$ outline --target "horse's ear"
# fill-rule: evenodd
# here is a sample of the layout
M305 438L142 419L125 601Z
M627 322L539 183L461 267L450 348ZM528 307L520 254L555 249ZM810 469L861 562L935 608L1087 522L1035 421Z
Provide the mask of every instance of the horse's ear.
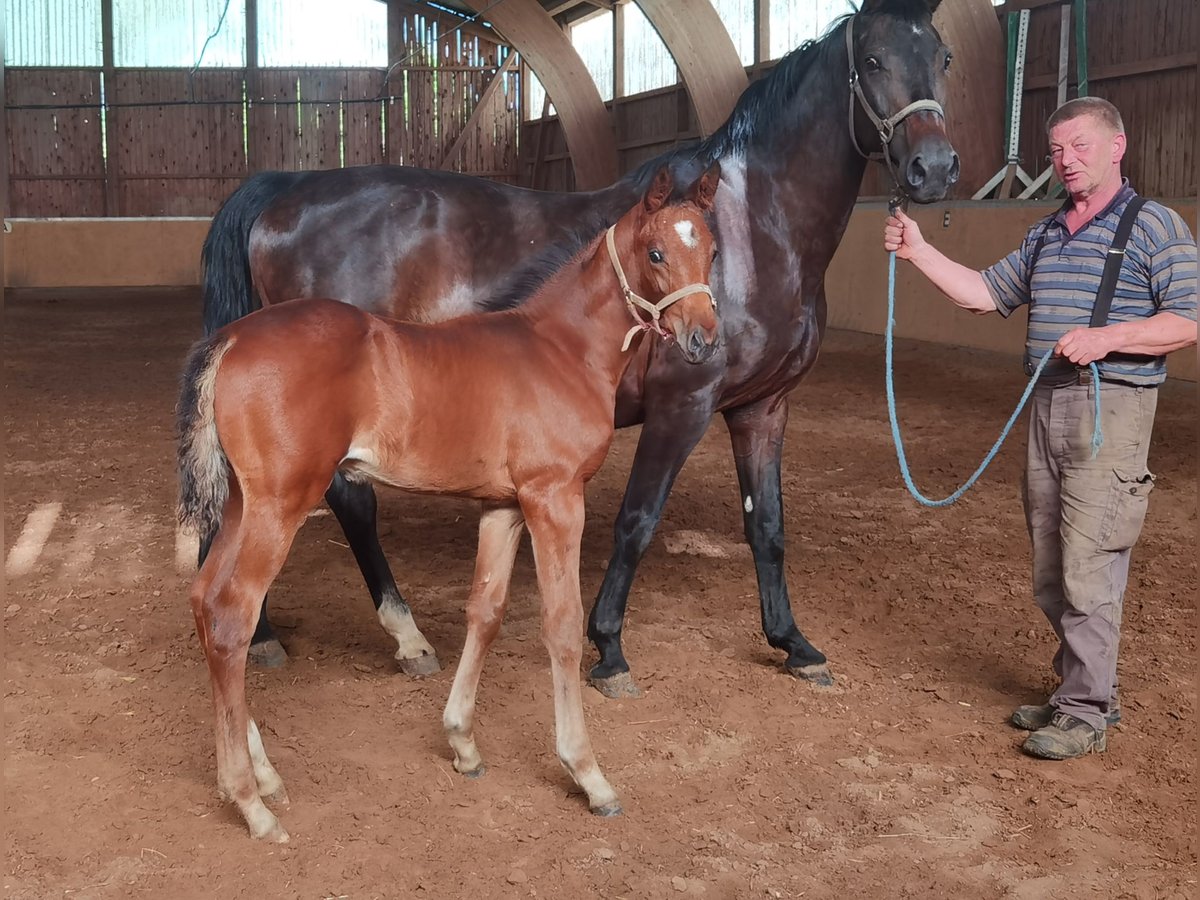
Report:
M654 213L665 205L674 187L673 180L669 167L664 166L656 173L644 198L644 207L647 212Z
M707 210L712 207L719 183L721 172L719 160L713 164L693 185L690 198L698 205L701 210Z

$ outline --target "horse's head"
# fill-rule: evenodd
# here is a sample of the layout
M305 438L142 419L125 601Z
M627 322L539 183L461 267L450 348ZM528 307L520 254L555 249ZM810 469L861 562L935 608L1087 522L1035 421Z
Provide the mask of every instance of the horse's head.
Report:
M932 24L932 15L941 0L865 0L859 13L847 21L847 45L850 49L851 133L862 152L881 152L899 188L914 200L925 203L940 200L959 177L959 159L946 133L942 106L945 96L945 80L952 56Z
M714 165L697 180L683 198L672 201L674 182L669 168L665 167L657 173L639 205L629 215L636 220L632 250L622 258L628 286L626 301L643 328L674 339L688 362L699 363L709 358L717 347L718 333L715 304L709 286L712 263L716 254L714 237L705 220L705 212L711 208L720 176L719 165Z

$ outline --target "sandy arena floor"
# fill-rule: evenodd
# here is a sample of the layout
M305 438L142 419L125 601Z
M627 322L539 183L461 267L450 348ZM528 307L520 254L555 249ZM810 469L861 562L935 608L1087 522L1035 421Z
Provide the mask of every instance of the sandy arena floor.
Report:
M182 357L200 327L195 293L10 296L5 313L5 783L5 897L587 898L897 898L1190 897L1196 894L1196 395L1191 384L1164 388L1151 464L1159 479L1127 595L1121 671L1125 717L1105 755L1060 765L1024 759L1006 713L1049 692L1052 634L1028 595L1029 556L1018 495L1022 429L972 493L948 511L925 511L906 495L897 472L884 406L881 338L834 332L812 377L794 394L785 468L789 581L800 628L829 655L837 686L822 691L787 677L759 632L757 598L725 428L717 421L684 470L632 592L625 649L646 697L615 702L585 691L592 742L627 811L615 821L592 818L553 755L550 686L527 540L519 559L510 614L483 676L478 735L489 773L475 782L453 773L440 719L464 634L462 606L472 570L476 515L473 503L383 494L383 543L422 628L448 668L424 681L401 676L332 515L311 517L273 591L273 612L294 660L284 669L250 675L248 698L293 801L281 814L293 842L283 847L252 843L234 809L217 800L208 679L185 597L189 572L176 570L173 408ZM1024 386L1019 367L1003 357L904 343L898 354L898 384L910 458L925 492L941 496L963 480L990 445ZM637 432L624 431L590 490L582 579L588 603L598 586Z

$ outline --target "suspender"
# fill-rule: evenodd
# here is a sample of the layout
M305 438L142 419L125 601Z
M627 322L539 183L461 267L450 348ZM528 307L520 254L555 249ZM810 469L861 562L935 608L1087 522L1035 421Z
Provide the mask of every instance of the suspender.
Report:
M1107 253L1105 265L1093 309L1089 327L1100 327L1106 324L1113 297L1125 254L1125 250L1133 225L1146 201L1142 196L1135 196L1128 204L1118 224L1113 241ZM1044 227L1035 244L1029 268L1031 285L1033 271L1041 252L1046 236L1046 231Z
M1128 202L1119 222L1111 246L1107 252L1105 264L1088 327L1101 327L1106 324L1125 254L1125 250L1133 225L1146 201L1144 197L1136 196ZM1069 365L1065 360L1056 359L1051 361L1045 374L1054 378L1078 368ZM1043 229L1034 246L1029 269L1030 282L1046 237L1046 228ZM1033 366L1028 360L1025 368L1032 373ZM1111 354L1109 358L1118 358L1122 354ZM1087 372L1086 368L1079 371Z

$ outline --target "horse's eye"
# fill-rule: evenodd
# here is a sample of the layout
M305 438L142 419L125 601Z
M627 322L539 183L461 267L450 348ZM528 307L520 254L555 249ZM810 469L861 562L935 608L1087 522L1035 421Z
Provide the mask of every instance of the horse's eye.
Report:
M712 259L715 260L719 255L719 250L716 248L714 248L712 254Z
M649 252L649 258L652 263L657 264L661 264L664 260L663 254L658 249L651 249Z
M871 72L879 71L881 67L879 59L873 55L871 56L867 56L864 60L864 65L867 70Z
M949 71L953 57L953 53L947 52L946 57L944 63L944 71Z

